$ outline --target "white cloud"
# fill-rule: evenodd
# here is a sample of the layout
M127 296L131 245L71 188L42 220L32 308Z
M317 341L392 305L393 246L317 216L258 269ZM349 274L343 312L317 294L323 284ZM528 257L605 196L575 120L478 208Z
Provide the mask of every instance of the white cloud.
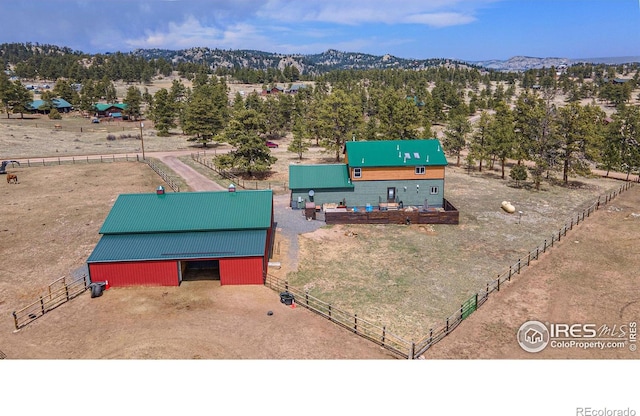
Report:
M422 24L434 27L441 27L467 24L476 20L475 15L477 10L489 4L505 0L404 0L400 2L365 0L327 0L320 2L282 0L271 0L256 12L258 16L264 19L271 19L289 22L319 22L352 25L371 23L398 24L407 23Z

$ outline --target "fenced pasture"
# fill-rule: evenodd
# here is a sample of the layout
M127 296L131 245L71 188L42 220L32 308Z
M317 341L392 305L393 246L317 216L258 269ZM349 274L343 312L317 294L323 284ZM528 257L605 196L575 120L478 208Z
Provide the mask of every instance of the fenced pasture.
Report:
M582 178L565 186L545 184L541 191L515 187L509 182L477 174L468 174L464 169L448 168L446 197L460 211L460 223L456 225L343 225L327 226L300 238L299 268L285 277L289 283L338 308L353 313L408 340L421 340L444 322L446 330L446 316L452 313L457 316L461 305L472 303L468 300L479 294L478 304L484 302L482 291L504 273L512 265L512 276L519 264L521 269L531 253L531 247L544 248L544 240L550 246L564 226L571 228L570 219L586 211L602 196L601 203L611 192L619 192L620 182L595 178ZM509 214L500 209L503 200L509 200L516 208L516 214ZM457 323L451 319L449 329Z

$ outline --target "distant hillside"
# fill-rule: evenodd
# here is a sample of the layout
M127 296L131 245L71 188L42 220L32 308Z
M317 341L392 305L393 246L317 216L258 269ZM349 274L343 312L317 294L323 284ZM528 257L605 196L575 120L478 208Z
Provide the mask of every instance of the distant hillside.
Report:
M182 50L150 49L139 49L132 52L133 55L151 59L163 58L174 64L185 62L205 64L211 67L246 68L265 70L272 68L282 69L289 65L296 67L300 73L319 74L334 70L365 69L386 69L390 68L407 69L420 69L442 65L448 65L471 66L465 62L439 58L418 60L400 58L390 55L377 56L368 54L353 52L343 52L331 49L318 54L282 54L250 50L230 50L212 49L204 47L196 47Z
M558 58L554 57L548 58L542 58L521 56L517 56L506 60L495 60L475 61L470 63L480 67L500 71L525 71L531 69L536 69L556 67L563 65L568 66L581 63L603 64L608 65L615 65L627 63L635 63L640 62L640 57L620 57L598 58L571 59L567 58Z
M334 70L400 69L415 70L443 66L465 68L474 67L506 72L510 71L515 72L583 63L614 65L625 63L640 62L640 57L622 57L577 59L559 58L543 58L519 56L504 60L466 61L445 58L413 59L400 58L389 54L380 56L356 52L344 52L332 49L316 54L283 54L253 50L227 50L196 47L180 50L156 49L140 49L124 53L119 52L100 54L89 54L53 45L35 43L8 43L0 44L0 60L5 66L23 64L29 60L34 65L43 65L43 58L57 57L62 59L68 67L79 61L84 67L94 58L98 56L115 58L120 60L139 61L162 60L175 66L184 63L205 65L211 68L248 69L264 71L275 69L282 70L288 66L296 67L300 74L318 75Z

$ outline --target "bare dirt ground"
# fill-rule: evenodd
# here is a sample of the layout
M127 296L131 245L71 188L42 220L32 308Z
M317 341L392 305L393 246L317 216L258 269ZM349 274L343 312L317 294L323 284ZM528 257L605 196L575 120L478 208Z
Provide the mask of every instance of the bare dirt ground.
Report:
M614 359L639 359L640 355L628 342L621 348L592 349L547 347L539 353L529 353L521 349L516 339L517 331L522 324L530 320L546 323L595 324L598 329L604 325L629 334L629 323L640 321L640 257L637 244L640 233L640 186L635 186L615 199L605 208L598 211L589 219L571 232L529 269L506 285L500 292L493 294L485 304L464 321L447 337L426 352L424 357L428 359Z
M246 286L222 287L215 281L186 282L177 288L111 288L98 298L90 298L89 291L15 332L11 312L37 299L43 288L60 277L69 275L84 263L99 239L98 230L119 193L152 191L163 181L144 164L133 162L110 162L12 169L19 175L19 185L0 183L3 202L0 206L0 265L0 350L10 358L92 358L178 359L185 358L221 359L226 358L285 359L381 359L392 358L387 352L300 307L292 309L280 303L278 294L266 287Z

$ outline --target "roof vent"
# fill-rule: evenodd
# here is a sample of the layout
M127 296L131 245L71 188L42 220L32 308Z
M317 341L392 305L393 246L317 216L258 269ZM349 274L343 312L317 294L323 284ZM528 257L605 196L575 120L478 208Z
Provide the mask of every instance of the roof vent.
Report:
M231 192L235 192L236 189L235 188L234 184L230 184L228 188L228 191Z
M156 194L159 195L163 195L165 194L165 190L163 186L158 186L156 190Z

